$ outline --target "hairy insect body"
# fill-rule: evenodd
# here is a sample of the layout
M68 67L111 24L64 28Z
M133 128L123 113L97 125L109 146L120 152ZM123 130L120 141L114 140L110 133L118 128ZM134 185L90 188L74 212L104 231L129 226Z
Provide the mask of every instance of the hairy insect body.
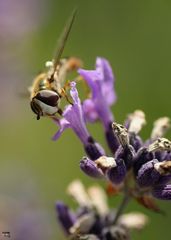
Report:
M67 76L68 73L79 68L82 65L81 60L75 57L69 57L71 58L67 58L61 59L55 70L54 71L54 67L53 60L51 63L50 61L45 64L48 68L47 72L39 74L34 80L31 89L30 87L31 97L31 103L30 101L31 108L36 115L38 120L42 116L52 116L56 114L57 113L62 114L62 111L59 106L61 97L65 97L68 102L69 102L69 100L65 92L66 84L64 84L66 80Z
M36 77L31 88L31 103L30 101L31 108L36 115L37 115L37 119L40 119L41 116L49 116L53 115L57 113L59 109L58 105L59 105L60 96L55 88L51 86L53 85L49 80L46 73L42 73Z
M80 67L81 66L81 62L78 58L72 57L64 59L61 59L61 56L64 49L65 44L70 32L73 23L76 15L76 8L72 14L61 36L58 49L57 50L54 59L51 61L46 62L47 71L38 75L34 80L32 85L29 89L30 93L30 105L33 112L37 115L37 119L40 119L41 116L52 116L57 113L62 114L62 111L59 106L60 100L64 96L68 102L72 104L69 99L65 91L66 87L65 83L66 79L68 73Z

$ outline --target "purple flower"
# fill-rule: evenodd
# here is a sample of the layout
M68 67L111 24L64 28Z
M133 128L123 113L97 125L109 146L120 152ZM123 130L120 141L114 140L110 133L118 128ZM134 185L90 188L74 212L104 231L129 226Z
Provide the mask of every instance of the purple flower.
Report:
M141 167L138 172L137 179L138 185L142 187L149 187L153 185L159 180L160 176L159 172L156 171L154 167L157 162L158 164L158 160L156 159L152 159L154 160L149 161L141 166Z
M118 141L121 145L116 152L115 157L115 158L111 157L103 156L105 155L98 157L100 158L92 159L96 161L93 161L85 157L80 163L80 167L82 171L86 174L91 177L97 178L101 178L105 177L106 179L110 181L114 184L120 184L124 179L126 175L128 170L132 167L133 163L133 160L135 152L134 148L130 145L129 146L129 141L127 129L123 126L119 124L113 122L112 127L112 131L114 132L115 136L118 140ZM94 151L96 150L92 151L90 152L96 152ZM97 156L97 154L94 155Z
M83 158L80 163L80 167L83 172L87 175L94 178L104 179L105 178L114 184L120 184L124 179L126 175L126 167L124 162L123 159L115 159L111 157L102 156L95 161L93 161L87 158Z
M143 142L140 136L137 135L133 133L129 133L129 137L130 145L132 145L134 148L136 152L143 146Z
M114 223L115 215L116 214L115 209L110 209L108 205L107 196L104 190L100 187L96 185L92 186L87 189L85 189L83 185L80 181L76 180L69 185L70 191L67 191L78 204L79 208L76 209L74 213L74 222L72 219L71 212L67 206L62 203L58 203L57 210L58 219L60 223L64 228L66 233L66 228L70 239L88 239L92 240L121 239L130 240L130 235L129 230L137 229L138 230L142 229L148 222L148 218L143 214L137 212L129 213L121 215L117 223Z
M114 89L114 78L113 73L111 67L109 63L106 59L98 57L96 60L96 69L94 70L89 70L79 69L78 72L85 80L89 86L91 90L92 95L90 99L84 101L83 104L84 116L86 120L86 121L93 122L99 118L103 124L105 129L106 138L110 148L113 152L115 152L118 146L117 140L116 139L112 131L111 124L113 121L113 115L110 109L110 107L116 100L116 95Z
M156 158L156 152L158 153L157 155L159 155L164 152L166 151L170 151L171 149L171 141L165 138L158 138L158 139L149 145L148 145L144 147L140 148L136 155L134 159L134 167L133 165L134 171L134 173L136 176L139 170L142 166L143 164L147 163L152 160ZM161 159L156 159L159 160Z
M89 133L86 127L85 122L83 115L82 107L81 102L79 98L77 89L76 88L76 84L75 82L71 82L71 87L70 94L73 100L73 105L68 105L65 109L63 113L64 118L60 120L56 119L54 119L55 123L59 126L59 130L57 132L53 137L53 140L57 140L61 135L63 131L67 128L72 128L72 129L81 141L83 144L86 152L91 158L93 160L97 159L99 157L104 154L104 151L100 145L96 143Z
M156 186L155 189L154 187L152 193L154 197L155 197L162 200L171 200L171 185L158 185L160 186Z
M127 173L125 164L123 160L124 159L116 159L116 167L111 167L107 172L108 179L114 184L120 184L125 179L126 173Z
M91 123L95 122L98 118L98 114L95 109L95 106L92 100L93 99L87 99L83 101L82 106L85 119L87 122L91 122Z
M85 103L87 108L85 112L84 111L85 116L85 120L93 122L91 121L97 120L97 116L101 120L106 128L108 128L109 122L110 124L113 120L113 116L110 110L109 106L111 106L116 100L116 95L114 91L114 79L111 67L109 63L106 59L97 57L96 62L96 70L87 70L79 69L78 71L80 75L84 78L91 89L92 93L92 96L87 103L87 100Z
M53 117L54 122L59 126L59 129L56 133L52 138L52 140L56 141L61 135L65 129L70 128L70 123L65 119L64 118L59 120L60 119L54 118Z
M76 87L76 83L74 82L71 83L71 88L70 93L73 100L73 105L68 105L65 110L63 114L64 119L60 120L58 125L59 125L60 128L58 132L54 135L53 140L57 140L65 129L69 127L73 129L73 130L80 139L84 145L85 144L87 143L87 140L90 136L86 127L83 116L81 104Z
M139 170L143 165L144 164L154 159L154 154L151 152L149 152L147 147L144 147L140 148L136 155L135 154L133 167L134 173L134 175L137 176Z
M66 234L69 234L70 233L70 229L74 224L76 220L76 218L72 212L71 214L71 212L67 206L61 202L57 202L56 204L56 208L57 216L58 220L63 228Z
M167 161L167 160L161 162L156 159L154 159L152 160L147 162L142 165L139 170L137 176L137 182L140 188L143 190L143 188L147 189L144 191L148 191L148 187L149 188L149 192L151 192L153 196L159 199L166 200L171 200L171 187L170 185L166 185L171 179L171 161Z
M104 175L101 169L97 167L97 164L93 161L89 159L86 157L85 157L81 160L80 165L80 167L83 172L89 176L95 178L104 178Z

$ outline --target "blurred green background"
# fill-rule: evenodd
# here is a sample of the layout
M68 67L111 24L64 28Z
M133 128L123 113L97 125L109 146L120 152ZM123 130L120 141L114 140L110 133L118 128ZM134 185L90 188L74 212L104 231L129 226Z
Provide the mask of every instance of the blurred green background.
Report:
M123 122L127 114L137 109L145 110L148 125L141 131L144 139L149 136L153 121L157 118L163 116L171 117L170 106L171 72L171 2L166 0L162 1L156 0L140 1L118 0L94 0L78 1L74 0L24 1L16 0L12 1L1 0L0 7L0 23L1 29L0 52L0 79L1 83L0 94L1 120L0 129L1 135L0 144L1 148L0 155L0 196L7 196L15 199L19 202L27 201L30 208L34 205L47 213L46 223L42 228L46 235L50 228L51 237L45 239L64 239L63 234L56 221L54 206L56 200L60 199L71 205L71 199L66 195L65 190L69 182L76 178L80 178L87 186L93 182L79 170L79 161L84 154L81 144L71 130L67 130L62 136L58 142L52 142L51 138L58 128L48 119L43 119L36 121L35 115L31 112L28 99L19 98L20 92L25 92L35 76L44 66L45 61L50 60L54 51L57 38L60 34L67 19L74 7L78 5L78 14L70 37L64 52L64 56L78 56L83 60L85 68L94 69L96 56L104 56L111 62L116 79L117 102L113 107L114 118L119 122ZM160 239L164 237L171 238L170 222L171 218L171 202L159 202L160 206L167 213L166 217L143 209L133 201L127 210L138 210L143 211L150 216L150 224L140 233L134 233L133 239ZM101 126L98 122L89 128L93 136L106 147ZM117 206L118 198L114 198L109 202L113 207ZM17 214L13 219L17 221ZM5 216L11 213L5 212ZM170 132L167 137L171 137ZM8 226L9 231L12 226Z

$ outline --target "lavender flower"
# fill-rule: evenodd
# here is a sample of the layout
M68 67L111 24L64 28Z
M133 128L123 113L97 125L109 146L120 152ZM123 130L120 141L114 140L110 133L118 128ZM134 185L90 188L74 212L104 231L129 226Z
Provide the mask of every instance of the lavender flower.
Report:
M70 94L74 103L66 107L63 114L63 120L54 119L59 127L59 131L55 134L54 139L58 139L63 131L68 127L72 128L81 141L88 156L83 157L80 163L81 170L88 176L97 180L101 179L107 182L108 188L114 195L118 194L122 194L123 198L119 206L115 209L110 209L107 203L107 196L102 190L97 187L92 187L86 191L83 185L77 180L70 185L68 191L79 205L79 209L72 211L66 205L61 202L56 205L58 219L66 234L72 239L108 240L109 239L130 239L129 229L134 228L140 229L144 224L146 218L138 214L123 215L123 211L131 199L136 199L138 203L150 210L161 213L161 211L155 203L155 199L167 200L171 200L171 185L169 184L171 180L171 141L163 137L170 126L170 119L166 117L160 118L154 122L154 126L150 138L145 141L141 139L140 132L142 128L146 123L145 114L142 110L137 110L128 115L124 125L118 123L114 120L113 115L110 110L110 106L115 102L116 98L113 87L114 85L114 79L112 71L108 61L102 58L97 58L96 63L96 69L91 71L87 70L79 69L79 74L85 79L91 90L91 97L81 102L78 96L75 82L71 82L71 87ZM109 146L112 151L112 155L106 155L102 147L93 140L86 127L86 122L94 123L96 119L100 119L105 130L105 136Z
M115 152L118 146L117 140L113 134L111 126L111 124L113 121L113 115L111 111L110 112L110 107L116 100L116 95L114 91L114 78L113 73L111 67L109 63L106 59L97 57L96 62L96 69L94 70L87 70L79 69L78 72L85 80L89 86L92 92L91 98L88 99L83 102L83 107L85 118L88 121L93 122L99 118L103 124L105 131L106 138L110 148L111 148L112 152Z
M58 213L58 219L61 224L63 228L67 235L68 233L69 235L69 229L74 225L76 218L71 212L66 205L65 206L62 202L58 202L56 205L56 210Z
M155 159L143 164L143 165L138 172L137 181L140 187L148 187L152 189L152 195L157 198L165 200L171 200L171 190L170 185L165 184L168 183L171 179L171 161L166 161L160 162L156 159Z
M104 151L100 145L94 141L94 140L89 133L86 127L83 115L83 113L80 98L79 100L78 92L76 88L76 84L75 82L71 82L71 88L70 93L73 100L73 105L68 105L65 109L63 116L64 118L60 120L56 119L55 120L55 121L59 127L59 129L55 135L54 134L53 140L57 140L61 135L63 131L67 128L72 128L75 133L81 141L84 146L86 152L91 158L93 160L97 159L99 157L104 154Z
M84 157L80 162L80 167L83 172L89 176L95 178L104 178L104 176L103 171L99 168L98 167L96 162L86 157Z
M64 228L66 234L72 239L94 239L105 240L109 239L113 240L118 239L123 239L130 240L130 234L129 230L134 229L142 229L148 222L148 218L144 214L136 213L130 213L122 215L119 219L118 224L113 224L114 219L116 214L115 209L110 210L107 201L107 196L103 189L98 186L91 186L86 190L83 185L79 180L75 180L70 184L68 188L68 192L75 200L78 204L79 208L75 210L74 217L74 221L71 215L71 210L67 206L60 202L57 203L57 216L60 222Z
M87 70L79 69L79 74L86 80L92 91L92 95L90 99L85 100L82 105L78 95L75 82L71 82L71 87L70 94L73 100L73 105L67 106L63 114L63 119L55 121L60 126L59 131L55 134L54 139L57 139L65 129L69 127L72 128L83 144L85 151L90 158L85 157L81 160L80 165L81 170L89 176L98 179L105 179L114 185L122 185L119 188L119 192L123 192L122 184L126 183L126 192L132 197L152 195L157 198L169 199L170 193L170 189L167 185L171 178L170 175L170 157L171 145L170 141L162 137L170 125L168 117L161 118L154 123L154 127L152 131L151 138L144 143L139 135L141 129L146 123L144 111L138 110L129 115L124 126L113 121L113 116L109 107L115 102L116 98L113 88L114 79L111 68L107 60L101 58L97 58L96 63L96 70ZM110 143L115 153L112 157L105 155L104 151L99 144L97 144L87 130L85 120L92 122L98 117L101 120L107 133L110 125L110 133L112 137ZM128 176L134 179L134 185L131 191L129 188L129 181ZM88 104L86 110L85 108L86 104ZM165 192L168 188L168 194ZM159 193L161 188L161 196Z
M113 73L111 67L109 63L106 59L98 57L96 60L96 70L87 70L79 69L78 71L80 75L84 78L91 89L92 91L92 97L87 101L83 102L83 106L86 105L87 107L84 112L86 120L92 122L97 119L100 118L105 126L108 127L108 123L113 121L113 116L109 109L109 107L115 103L116 99L116 94L114 91L114 78ZM92 117L93 113L95 115Z

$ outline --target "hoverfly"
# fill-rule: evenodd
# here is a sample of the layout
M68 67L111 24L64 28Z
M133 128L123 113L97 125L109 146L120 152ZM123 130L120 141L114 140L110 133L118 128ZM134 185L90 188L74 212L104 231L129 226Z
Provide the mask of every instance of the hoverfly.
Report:
M40 74L35 78L32 85L29 89L30 93L30 105L32 110L37 116L37 120L39 120L41 116L53 116L57 113L62 115L62 111L59 105L61 97L65 97L68 102L72 104L69 99L66 93L64 83L67 73L80 67L81 63L80 59L75 57L71 57L64 59L60 59L66 42L72 27L76 14L76 10L74 10L59 40L59 46L56 52L54 59L51 61L46 62L47 71Z

